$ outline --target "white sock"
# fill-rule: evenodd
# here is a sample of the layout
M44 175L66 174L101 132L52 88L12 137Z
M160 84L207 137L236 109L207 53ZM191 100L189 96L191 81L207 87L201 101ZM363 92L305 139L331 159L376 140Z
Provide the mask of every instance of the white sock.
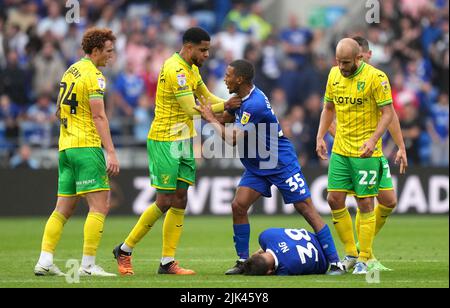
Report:
M41 251L40 257L38 261L39 264L44 267L50 267L53 263L53 254L49 252L43 251Z
M162 257L161 262L162 265L165 265L173 261L174 261L174 257Z
M95 265L95 258L97 257L93 256L83 255L82 260L81 266L84 268L89 268L91 266Z
M123 243L120 248L121 250L128 253L132 253L133 248L130 247L124 243Z

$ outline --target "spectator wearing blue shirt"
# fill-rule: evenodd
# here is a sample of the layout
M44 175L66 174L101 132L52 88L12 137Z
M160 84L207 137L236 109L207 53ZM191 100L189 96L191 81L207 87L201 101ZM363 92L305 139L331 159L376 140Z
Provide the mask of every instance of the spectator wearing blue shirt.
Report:
M20 125L23 134L27 141L35 145L39 145L43 147L49 147L52 143L52 129L57 120L56 113L56 103L52 101L49 93L42 93L38 98L36 103L31 106L26 113L26 121L22 121Z
M34 170L39 168L39 164L35 159L31 158L31 149L29 145L25 144L19 148L19 149L16 155L13 156L10 161L10 167L13 169L32 169Z
M113 99L116 107L117 107L119 112L119 116L125 116L129 117L133 116L133 110L137 107L139 98L144 92L145 90L144 80L140 76L134 72L134 67L132 61L127 60L125 71L119 74L116 80L114 87Z
M433 166L448 167L449 163L449 99L448 94L444 93L439 96L439 101L430 108L430 117L427 126L428 132L431 137L433 141L431 145L431 162Z
M283 45L284 51L292 61L296 64L296 68L301 68L306 64L311 53L311 43L313 39L313 34L309 29L300 27L297 16L292 13L289 17L289 26L281 31L280 38Z
M20 110L16 105L12 103L10 97L4 94L0 96L0 146L8 148L13 145L14 141L10 142L9 143L9 139L14 139L18 137L19 132L17 120Z
M153 112L151 106L150 100L148 96L144 94L140 97L138 101L138 106L134 110L134 124L133 131L135 140L141 145L145 147L148 137L148 133L150 125L153 120Z

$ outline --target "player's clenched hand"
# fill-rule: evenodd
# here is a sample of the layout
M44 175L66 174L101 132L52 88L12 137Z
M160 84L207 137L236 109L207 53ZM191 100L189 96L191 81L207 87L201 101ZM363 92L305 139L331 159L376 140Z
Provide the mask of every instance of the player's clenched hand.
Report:
M362 147L359 150L363 153L359 156L362 158L368 158L372 157L373 154L375 149L376 143L371 140L368 140L368 141L364 143Z
M319 158L323 160L327 160L328 158L327 153L328 155L327 147L325 141L322 139L318 139L317 142L316 147L316 151Z
M225 102L224 109L233 110L237 109L241 106L242 100L239 96L235 95L233 95L229 100Z
M109 177L116 176L118 175L120 170L119 163L119 162L116 156L115 152L110 152L112 153L107 153L107 173Z
M400 174L404 174L406 173L406 169L408 166L406 151L401 149L399 149L396 154L395 160L395 164L399 164L400 162Z

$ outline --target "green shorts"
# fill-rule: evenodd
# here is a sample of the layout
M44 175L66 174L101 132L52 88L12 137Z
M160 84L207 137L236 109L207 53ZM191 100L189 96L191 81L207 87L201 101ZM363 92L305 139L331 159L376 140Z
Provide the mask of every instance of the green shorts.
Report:
M70 197L98 191L110 190L109 179L107 175L105 158L101 148L93 147L87 147L85 148L71 148L59 152L59 166L58 170L59 174L58 181L58 196L63 197Z
M151 185L159 190L157 192L169 192L174 191L178 188L187 188L195 183L196 169L196 165L193 152L192 140L190 139L178 141L157 141L148 139L147 143L147 147Z
M383 171L381 177L380 181L379 190L393 190L393 184L390 169L389 163L387 159L383 156L381 157L382 171Z
M382 171L381 157L366 158L348 157L333 153L332 153L329 166L328 175L328 191L348 192L348 194L352 194L359 198L373 197L378 195L379 188Z

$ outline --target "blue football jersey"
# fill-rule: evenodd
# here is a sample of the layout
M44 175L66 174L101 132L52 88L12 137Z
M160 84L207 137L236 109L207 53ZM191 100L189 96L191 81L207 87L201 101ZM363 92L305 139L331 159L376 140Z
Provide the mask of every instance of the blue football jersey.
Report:
M294 148L291 142L284 136L280 125L272 109L269 101L263 92L256 87L254 87L248 96L242 99L241 107L235 113L235 124L241 129L247 132L247 136L243 140L243 144L238 143L239 154L244 167L257 175L264 176L284 172L293 166L297 160L297 156Z
M271 228L262 232L259 237L259 244L263 250L272 254L275 259L275 275L295 275L322 274L327 271L329 264L315 234L311 233L304 229L295 229Z

